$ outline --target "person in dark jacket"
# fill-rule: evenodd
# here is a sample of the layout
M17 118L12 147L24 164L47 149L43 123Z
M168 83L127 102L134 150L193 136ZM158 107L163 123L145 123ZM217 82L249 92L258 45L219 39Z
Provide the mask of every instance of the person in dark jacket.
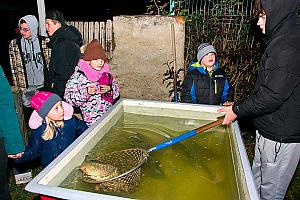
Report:
M297 16L299 0L257 0L255 5L259 18L257 25L261 28L267 39L267 46L261 58L260 66L254 91L246 101L242 102L236 102L231 106L225 107L219 112L226 112L225 118L222 124L227 124L239 117L249 116L254 118L254 124L257 129L255 152L252 169L258 192L261 199L284 199L285 194L291 180L299 162L300 154L300 26L297 21Z
M7 200L11 199L8 187L7 174L7 157L13 158L17 158L21 156L24 150L24 146L19 124L14 105L14 101L8 81L4 74L1 65L0 68L0 200Z
M181 97L181 101L187 103L204 104L219 105L223 105L225 102L228 103L233 101L234 95L233 89L230 84L228 78L226 74L223 70L218 67L218 63L216 59L216 52L213 46L208 43L203 43L198 47L197 60L196 62L193 62L189 65L187 74L183 82L182 86Z
M45 82L46 90L58 94L62 99L64 94L65 90L66 83L71 76L73 74L78 63L81 55L80 48L83 42L81 33L74 26L70 26L66 25L63 14L59 11L55 10L51 10L46 12L46 29L48 34L50 38L49 47L52 49L50 62L49 67L49 73L47 77L45 77Z
M33 96L30 102L31 106L36 110L32 114L29 122L29 126L33 129L31 137L30 135L28 146L26 146L24 154L20 158L16 159L16 163L21 163L30 160L32 160L40 156L41 156L42 165L43 169L61 153L81 134L88 128L85 122L79 119L73 115L73 107L62 101L58 95L50 92L42 91L33 95Z

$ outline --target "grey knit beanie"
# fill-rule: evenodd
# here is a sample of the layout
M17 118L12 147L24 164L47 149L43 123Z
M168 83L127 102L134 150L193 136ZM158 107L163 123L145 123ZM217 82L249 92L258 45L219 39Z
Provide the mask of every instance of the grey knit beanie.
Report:
M216 52L213 46L208 43L203 43L199 45L198 49L197 58L198 62L201 62L202 58L209 53L215 53L216 55Z

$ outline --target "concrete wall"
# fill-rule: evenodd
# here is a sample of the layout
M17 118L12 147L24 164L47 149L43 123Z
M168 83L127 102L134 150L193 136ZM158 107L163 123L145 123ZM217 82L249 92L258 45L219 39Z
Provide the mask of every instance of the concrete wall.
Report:
M184 61L184 51L185 29L183 18L177 18L162 16L144 16L117 16L113 18L113 29L115 45L112 58L110 61L111 71L116 78L121 88L121 97L139 99L162 100L169 101L168 92L171 88L166 88L167 83L163 83L164 74L168 68L162 64L173 61L173 56L171 30L171 24L174 24L175 31L176 51L176 58L177 68L182 68Z

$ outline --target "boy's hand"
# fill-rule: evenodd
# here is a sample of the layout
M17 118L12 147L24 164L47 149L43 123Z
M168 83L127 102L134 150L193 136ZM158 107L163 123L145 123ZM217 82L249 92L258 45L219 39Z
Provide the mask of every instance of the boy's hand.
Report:
M227 102L223 103L224 106L231 106L235 103L233 102L225 101Z
M20 153L12 155L8 155L8 158L20 158L24 153L25 152L20 152Z

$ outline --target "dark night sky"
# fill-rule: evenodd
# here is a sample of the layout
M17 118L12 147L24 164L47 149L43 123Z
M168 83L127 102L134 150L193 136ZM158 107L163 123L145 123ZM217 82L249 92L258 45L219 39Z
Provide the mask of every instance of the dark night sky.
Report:
M92 21L108 19L113 16L122 15L140 15L146 13L147 0L119 0L121 1L113 0L84 0L80 1L68 0L44 0L46 10L53 9L57 9L64 13L66 21L80 20L83 21ZM2 31L0 31L0 63L9 79L11 75L9 66L8 47L10 40L15 37L15 28L17 28L17 24L19 19L23 16L30 14L37 15L37 0L0 0L0 7L1 27Z

